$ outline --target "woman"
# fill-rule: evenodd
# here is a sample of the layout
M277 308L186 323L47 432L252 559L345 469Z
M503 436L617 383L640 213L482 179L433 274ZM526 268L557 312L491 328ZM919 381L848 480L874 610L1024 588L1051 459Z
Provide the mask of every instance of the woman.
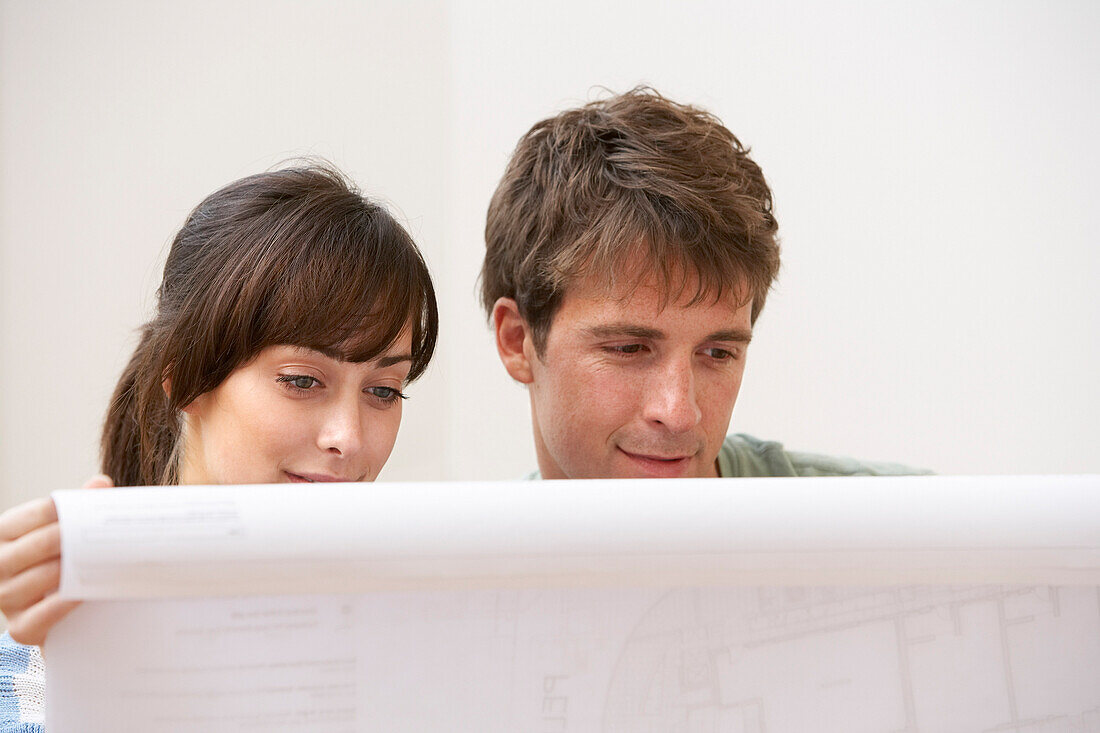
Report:
M143 327L140 341L111 398L102 436L102 475L85 486L181 484L373 481L395 445L405 385L422 375L434 351L438 327L435 296L425 263L408 233L381 207L365 199L335 169L313 165L250 176L224 187L198 205L175 238L166 263L155 317ZM60 536L53 502L46 497L18 506L0 516L0 607L8 620L10 636L0 641L0 730L40 731L22 722L41 722L42 667L37 648L51 627L76 604L56 598L60 572Z

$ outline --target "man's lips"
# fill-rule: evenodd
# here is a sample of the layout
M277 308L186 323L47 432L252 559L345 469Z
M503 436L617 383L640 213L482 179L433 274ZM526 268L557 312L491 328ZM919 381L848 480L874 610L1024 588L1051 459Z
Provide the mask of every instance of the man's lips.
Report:
M681 454L669 456L653 455L630 452L620 448L621 451L632 458L669 463L673 463L690 459L693 454Z
M357 479L340 477L325 474L303 473L295 473L288 471L284 471L292 483L316 483L339 482L353 482Z
M648 475L656 477L682 477L690 467L691 461L696 454L687 454L659 455L635 453L619 448L620 452L629 459L632 464Z

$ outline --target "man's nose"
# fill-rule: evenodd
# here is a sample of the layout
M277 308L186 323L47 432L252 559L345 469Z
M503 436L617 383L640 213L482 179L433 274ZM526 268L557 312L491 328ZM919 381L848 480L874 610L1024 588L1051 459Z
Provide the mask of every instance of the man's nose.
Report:
M363 449L364 433L361 417L360 399L339 399L332 402L325 414L321 429L318 436L318 446L324 451L350 458Z
M645 399L645 417L647 421L660 424L672 432L685 432L697 426L701 420L702 414L697 400L694 369L689 359L671 359L663 365L649 382Z

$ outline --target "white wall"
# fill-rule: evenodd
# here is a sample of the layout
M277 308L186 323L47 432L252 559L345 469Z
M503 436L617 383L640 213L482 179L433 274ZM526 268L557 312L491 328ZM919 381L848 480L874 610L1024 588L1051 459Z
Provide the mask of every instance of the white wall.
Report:
M500 368L475 297L485 207L516 139L537 119L590 98L598 84L621 90L646 81L673 98L708 106L753 150L774 189L784 248L784 272L760 322L733 428L785 441L790 447L908 462L946 472L1100 472L1099 429L1100 305L1091 283L1100 274L1098 192L1100 54L1096 49L1100 12L1094 3L830 4L827 11L803 3L554 3L540 10L510 2L100 3L0 1L0 358L9 379L0 399L0 506L78 482L94 471L98 426L107 397L132 345L132 330L147 316L166 245L191 207L217 186L297 154L324 154L400 210L425 252L440 287L443 333L438 359L409 402L397 450L383 478L511 478L533 467L525 393Z
M646 81L675 99L696 102L716 112L753 152L773 187L784 250L783 272L758 325L732 430L780 440L793 448L897 461L954 473L1100 472L1100 386L1100 302L1093 283L1099 276L1100 108L1100 6L1095 3L743 3L717 2L605 4L567 0L537 10L504 1L452 7L454 135L446 256L452 285L446 307L462 325L445 344L443 358L463 389L453 391L448 464L452 476L515 477L533 462L525 393L507 381L491 348L459 349L479 338L470 284L477 270L485 208L514 142L537 118L588 99L594 84L622 90Z
M97 468L98 431L108 397L134 345L133 330L149 316L167 245L193 206L219 186L297 155L322 155L334 161L368 192L383 196L406 221L436 273L442 236L444 142L441 135L446 113L446 15L443 3L363 2L225 2L218 0L158 3L4 2L0 21L0 357L9 378L0 403L0 506L80 482ZM401 433L388 477L443 476L442 455L418 447L442 442L443 433L431 410L447 406L447 388L434 371L420 384Z

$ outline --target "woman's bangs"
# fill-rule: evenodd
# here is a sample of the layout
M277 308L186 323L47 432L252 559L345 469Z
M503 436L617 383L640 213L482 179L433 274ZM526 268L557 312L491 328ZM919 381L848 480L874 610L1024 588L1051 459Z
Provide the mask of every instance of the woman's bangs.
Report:
M253 232L242 232L240 247L257 252L249 269L240 271L244 281L229 330L239 333L236 342L248 344L241 356L248 359L269 345L288 344L309 348L346 361L367 362L383 356L407 331L412 337L410 380L422 374L434 350L438 320L430 275L411 237L384 209L324 177L320 185L292 200L280 201L265 212L268 226L257 228L268 234L258 243Z
M361 254L358 262L345 260L342 272L309 270L292 279L281 292L272 292L271 314L262 341L266 344L285 343L311 348L333 357L352 362L367 362L382 356L407 331L411 330L414 363L421 336L421 315L425 300L423 290L409 277L386 277L378 263L367 263Z

